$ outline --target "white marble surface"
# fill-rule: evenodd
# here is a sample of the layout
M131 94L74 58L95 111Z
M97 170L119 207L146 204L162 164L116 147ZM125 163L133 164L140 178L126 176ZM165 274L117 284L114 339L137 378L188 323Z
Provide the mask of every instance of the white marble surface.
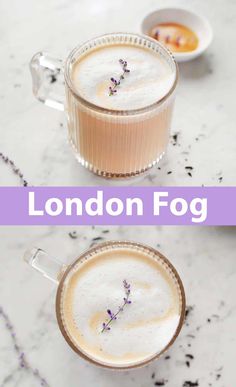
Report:
M22 171L30 185L101 185L110 183L94 176L78 165L67 141L67 132L63 114L44 106L34 99L31 89L31 82L28 64L32 55L39 50L47 51L64 59L74 46L102 33L118 31L138 31L142 19L146 13L159 7L169 5L185 6L204 14L211 22L214 32L214 40L208 51L200 58L194 61L180 65L180 82L171 134L179 133L178 144L174 146L170 144L168 154L160 164L161 170L153 169L150 176L145 177L142 184L173 185L236 185L235 155L236 151L234 86L236 81L236 56L234 51L235 39L236 4L234 0L228 0L222 5L222 0L158 0L147 0L143 1L127 0L112 1L108 0L49 0L45 1L27 0L1 1L1 31L0 38L2 58L0 65L1 88L0 92L1 108L1 126L0 151L10 157ZM16 185L20 182L0 159L0 185ZM191 178L184 167L189 165L194 167Z
M13 324L17 339L25 354L27 361L45 377L50 387L155 387L155 382L165 380L165 387L183 387L185 381L198 382L198 387L233 387L235 382L235 370L236 282L236 264L235 255L236 247L235 228L171 227L112 227L108 233L103 233L105 228L79 227L75 229L70 227L18 227L13 228L1 228L0 254L0 302ZM164 357L144 368L127 372L113 372L101 369L82 360L68 347L57 326L54 308L56 289L55 285L35 271L21 260L25 247L38 246L65 262L70 262L82 251L90 246L94 238L125 239L141 241L159 249L173 262L183 279L187 296L187 304L194 307L176 343L166 354L171 357L166 361ZM7 330L0 314L0 387L37 387L41 384L27 371L19 368L19 362ZM73 230L77 230L77 238L72 240L68 234ZM187 359L186 354L194 355L194 359ZM190 368L186 364L186 360L190 360Z

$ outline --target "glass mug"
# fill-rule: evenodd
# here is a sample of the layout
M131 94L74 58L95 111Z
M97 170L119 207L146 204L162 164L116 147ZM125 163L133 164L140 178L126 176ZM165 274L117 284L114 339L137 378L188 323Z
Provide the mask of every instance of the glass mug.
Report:
M64 66L63 61L53 58L42 52L35 54L30 63L34 95L42 102L47 105L66 112L69 135L69 141L75 153L77 160L84 166L94 173L107 178L126 178L139 175L150 169L161 159L165 152L168 144L174 99L178 76L178 71L176 63L171 53L163 46L155 40L147 36L129 33L111 33L93 39L75 48L69 55ZM146 107L133 110L116 110L103 108L92 103L83 98L74 87L71 76L73 64L84 54L103 46L119 44L136 46L147 49L158 53L166 62L175 75L174 84L167 94L160 100ZM63 93L67 97L64 103Z
M178 336L182 328L185 316L185 305L186 307L184 287L181 280L176 270L166 257L153 248L139 243L126 241L108 241L91 248L83 253L73 261L70 265L66 265L51 257L44 251L40 249L34 248L25 252L24 260L34 268L40 272L46 277L54 282L58 285L56 299L56 311L57 321L61 332L69 346L80 356L84 359L96 365L111 369L128 369L143 366L151 361L159 358L174 342ZM83 348L83 343L79 345L72 333L74 333L73 329L69 328L68 318L66 318L66 314L71 310L66 301L65 290L68 289L68 283L73 286L71 279L74 274L79 272L84 263L89 264L94 257L96 259L99 254L109 253L109 261L114 259L114 255L118 250L118 254L123 249L131 251L135 254L144 254L159 264L160 269L166 273L173 283L177 290L178 304L178 322L175 326L175 330L170 334L167 328L168 339L165 343L161 350L144 359L132 362L124 363L114 361L105 361ZM94 295L96 308L99 301L97 295L97 287L95 286ZM166 317L159 316L160 321ZM86 325L90 330L90 323ZM85 299L86 306L89 302ZM172 310L173 306L167 306ZM121 340L119 335L117 340ZM146 297L150 298L149 293ZM112 266L115 264L113 260ZM97 273L97 266L95 272ZM87 299L92 302L90 298Z

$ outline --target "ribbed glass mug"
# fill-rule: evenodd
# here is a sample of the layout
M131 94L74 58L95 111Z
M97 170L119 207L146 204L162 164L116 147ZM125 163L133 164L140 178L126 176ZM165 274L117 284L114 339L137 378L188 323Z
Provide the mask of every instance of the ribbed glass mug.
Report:
M73 350L81 357L96 365L111 369L128 369L143 366L153 360L157 359L174 343L182 328L185 316L185 294L183 285L178 273L174 267L165 256L156 250L148 246L139 243L127 241L108 241L97 245L86 251L78 257L69 265L65 265L56 259L51 257L43 250L36 248L26 251L23 259L46 277L54 282L58 285L56 299L56 314L59 327L66 341ZM92 354L87 352L75 339L68 328L66 315L70 309L65 300L64 294L71 277L76 272L78 272L85 261L93 260L98 255L103 252L109 252L109 259L113 260L113 250L115 255L117 248L120 252L121 249L130 250L138 254L140 253L144 254L157 262L163 270L171 279L178 290L179 316L178 324L175 331L170 335L169 339L162 350L155 353L147 358L130 363L115 363L115 361L105 362L99 358ZM94 296L96 298L96 288Z
M176 63L170 52L159 43L150 37L129 33L112 33L95 38L75 48L69 55L64 66L63 61L55 59L42 52L35 54L30 63L33 82L33 92L39 100L49 106L66 111L69 134L69 139L78 161L92 172L107 178L126 178L138 175L145 172L157 163L165 153L168 143L176 85L178 78L178 71ZM175 75L175 80L172 87L164 97L149 106L133 110L116 110L103 108L92 103L83 98L74 87L71 76L73 65L82 55L103 46L120 45L132 45L156 52L164 59ZM59 89L65 84L65 92ZM63 93L66 97L65 104L63 100Z

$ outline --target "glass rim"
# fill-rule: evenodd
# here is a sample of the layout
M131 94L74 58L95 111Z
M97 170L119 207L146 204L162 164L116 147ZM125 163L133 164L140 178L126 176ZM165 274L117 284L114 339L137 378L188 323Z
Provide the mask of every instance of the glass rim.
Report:
M79 356L97 366L113 370L124 370L142 367L159 358L170 348L177 338L183 326L185 318L186 302L185 292L183 284L179 274L173 265L164 255L154 248L142 243L130 241L111 240L101 243L100 243L93 247L86 250L73 261L66 269L60 278L56 296L56 315L59 328L64 338L68 344ZM177 282L180 293L181 308L180 312L179 321L176 329L170 340L161 351L152 355L144 360L125 365L121 364L116 365L113 363L104 362L94 358L75 345L69 336L64 326L61 309L61 302L64 285L64 283L68 275L78 263L89 255L92 255L110 246L121 246L135 248L143 248L154 255L159 257L161 261L167 265Z
M178 66L176 61L171 51L166 47L156 40L146 35L137 33L117 32L108 33L94 37L81 44L77 45L70 53L67 58L65 62L65 71L64 75L66 84L70 91L71 91L75 98L88 107L101 113L113 115L122 115L126 116L140 114L144 113L162 105L173 93L175 91L178 81L179 75ZM173 84L169 91L159 100L142 108L125 110L127 109L109 109L98 105L89 101L81 95L76 90L71 79L70 74L70 65L74 56L78 50L91 43L99 39L115 36L118 35L119 36L126 35L144 39L161 48L171 59L175 69L175 79Z

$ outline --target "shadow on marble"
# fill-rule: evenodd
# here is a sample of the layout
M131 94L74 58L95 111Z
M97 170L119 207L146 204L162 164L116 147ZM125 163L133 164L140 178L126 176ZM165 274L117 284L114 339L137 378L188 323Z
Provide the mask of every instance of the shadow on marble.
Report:
M211 57L209 54L206 54L199 57L194 60L188 62L180 63L179 64L180 77L181 77L186 80L190 79L195 80L199 80L212 74L213 72L213 67Z

